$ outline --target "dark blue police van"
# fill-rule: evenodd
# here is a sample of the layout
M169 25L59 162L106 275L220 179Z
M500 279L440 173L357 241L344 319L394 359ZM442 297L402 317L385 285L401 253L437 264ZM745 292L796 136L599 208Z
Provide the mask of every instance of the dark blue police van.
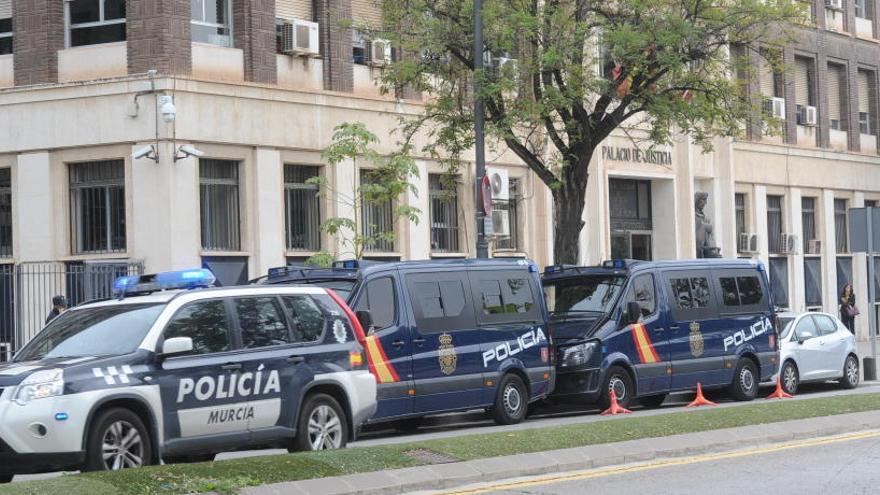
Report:
M779 363L775 317L769 285L763 265L751 260L708 259L702 260L647 262L628 260L611 260L598 267L550 266L544 272L543 283L551 318L550 323L557 354L557 371L554 398L584 401L608 407L612 388L620 404L625 407L636 398L646 407L659 407L670 392L694 390L699 382L706 389L727 388L736 400L751 400L756 396L759 383L768 380L776 373Z
M546 322L548 318L537 268L533 262L524 260L447 260L440 261L377 262L361 261L337 262L332 268L316 269L285 267L270 270L269 275L254 282L265 284L310 284L334 290L347 300L368 334L364 345L370 368L377 380L378 409L370 422L393 421L397 428L415 428L424 415L481 408L490 410L498 424L511 424L523 421L529 404L550 394L554 380Z

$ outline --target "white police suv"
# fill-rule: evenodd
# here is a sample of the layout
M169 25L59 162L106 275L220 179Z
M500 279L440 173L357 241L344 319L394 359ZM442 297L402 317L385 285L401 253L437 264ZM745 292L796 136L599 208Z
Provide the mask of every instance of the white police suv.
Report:
M159 463L211 460L217 452L275 446L298 450L342 448L376 409L376 383L363 358L363 331L348 306L331 291L314 287L268 286L209 288L215 277L205 269L120 278L115 284L118 299L92 302L73 308L54 320L15 356L14 361L0 366L0 481L9 482L15 474L71 469L112 470Z

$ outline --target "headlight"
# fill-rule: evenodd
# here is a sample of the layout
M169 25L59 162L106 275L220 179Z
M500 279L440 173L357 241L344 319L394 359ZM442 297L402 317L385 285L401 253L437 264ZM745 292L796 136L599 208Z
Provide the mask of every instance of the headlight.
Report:
M32 400L63 395L64 383L63 370L59 369L51 369L36 372L31 375L22 382L17 388L14 400L19 404L24 405Z
M597 346L597 342L589 342L562 349L561 366L565 367L580 366L588 363Z

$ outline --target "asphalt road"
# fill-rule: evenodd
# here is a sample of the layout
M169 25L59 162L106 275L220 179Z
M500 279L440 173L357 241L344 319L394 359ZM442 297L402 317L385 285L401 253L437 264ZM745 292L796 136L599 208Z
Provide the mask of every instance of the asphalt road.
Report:
M497 426L485 412L479 411L441 415L427 418L422 426L415 432L403 433L380 425L366 427L357 442L352 442L349 446L365 446L391 444L439 438L446 438L479 433L513 431L571 424L583 424L599 421L605 421L613 418L600 416L595 408L566 405L564 406L541 407L526 421L517 425ZM880 393L880 382L864 382L855 390L842 390L833 381L826 384L803 385L794 400L840 395L871 393ZM632 407L636 414L640 416L682 412L689 410L684 407L693 398L693 394L671 395L661 408L648 410ZM224 453L217 456L217 460L265 455L284 454L287 450L267 449ZM723 395L709 397L718 402L721 408L742 406L750 403L733 401ZM62 473L46 473L34 475L22 475L14 477L14 482L49 478L58 476ZM769 394L773 388L761 389L760 397Z
M552 474L539 477L500 481L460 488L447 494L466 495L488 494L521 495L567 495L577 493L596 493L620 495L640 495L658 493L666 495L704 493L715 495L739 495L752 492L771 493L776 495L845 494L850 495L876 493L880 478L880 472L877 468L880 457L880 432L867 432L863 434L795 442L787 445L763 447L741 451L643 463L570 473Z

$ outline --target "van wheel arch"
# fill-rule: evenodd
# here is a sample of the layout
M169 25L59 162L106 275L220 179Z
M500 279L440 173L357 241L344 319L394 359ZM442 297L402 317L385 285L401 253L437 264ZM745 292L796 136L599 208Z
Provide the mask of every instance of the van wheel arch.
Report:
M632 383L633 387L633 391L632 398L635 399L639 397L638 383L636 375L631 363L621 359L619 359L609 364L605 371L602 382L607 378L607 374L610 369L616 366L624 369L628 374Z
M130 395L126 396L116 396L105 398L94 405L87 416L86 426L83 431L82 446L83 450L87 449L89 435L93 426L94 419L104 411L109 409L116 408L126 409L136 415L143 423L149 432L151 443L153 447L151 454L150 464L157 465L161 462L161 455L162 445L160 441L161 432L158 431L158 423L153 412L145 401L141 397Z
M499 378L498 383L502 381L505 375L510 374L514 374L518 376L522 381L526 388L527 395L526 399L528 403L531 396L531 384L526 374L522 369L514 367L515 368L510 368L502 372Z
M312 386L305 390L297 407L297 413L294 425L296 425L300 414L302 414L302 406L311 395L322 393L328 395L336 400L342 408L345 415L345 419L349 426L348 437L348 441L354 441L356 436L355 425L354 427L351 407L347 395L342 387L337 384L326 382L328 383L319 383Z
M760 361L755 354L750 351L746 351L738 358L743 359L748 359L752 361L756 368L757 374L756 379L760 384L760 379L762 375L761 366Z

